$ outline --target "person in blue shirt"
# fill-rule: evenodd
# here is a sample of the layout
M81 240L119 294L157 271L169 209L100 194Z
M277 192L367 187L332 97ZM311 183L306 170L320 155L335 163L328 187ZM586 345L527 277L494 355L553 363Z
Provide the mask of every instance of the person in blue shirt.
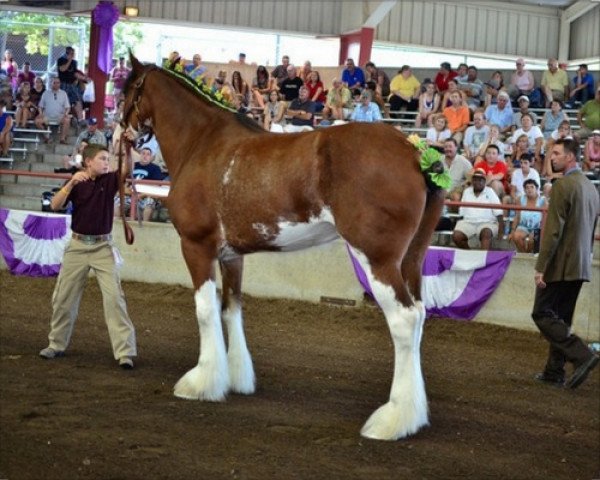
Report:
M350 90L361 89L365 86L365 78L364 73L361 68L355 66L353 58L348 58L346 62L346 66L347 68L343 70L342 77L342 82L345 83Z
M594 98L594 77L589 73L587 64L581 64L577 71L577 75L573 77L573 82L574 86L570 94L570 102L579 102L582 104Z
M366 122L370 123L375 122L382 122L382 117L381 112L379 107L376 103L372 102L372 93L368 90L364 90L360 96L360 102L354 109L351 116L351 120L361 122Z

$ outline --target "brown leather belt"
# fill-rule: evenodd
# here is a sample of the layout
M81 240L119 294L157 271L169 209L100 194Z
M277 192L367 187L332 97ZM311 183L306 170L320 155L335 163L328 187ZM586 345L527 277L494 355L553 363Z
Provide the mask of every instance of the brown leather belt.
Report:
M92 245L104 241L108 241L112 240L112 234L96 235L84 235L73 232L72 237L73 239L78 240L86 244Z

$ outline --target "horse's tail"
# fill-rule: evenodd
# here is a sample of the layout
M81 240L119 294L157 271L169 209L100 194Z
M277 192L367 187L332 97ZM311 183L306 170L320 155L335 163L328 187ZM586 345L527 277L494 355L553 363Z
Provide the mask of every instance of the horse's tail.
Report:
M421 275L423 262L434 231L439 221L443 208L445 197L445 190L431 181L428 171L424 171L425 182L427 186L426 201L421 219L407 250L402 263L402 273L406 281L411 294L415 300L421 301ZM430 168L437 168L434 163ZM442 170L443 165L440 163Z

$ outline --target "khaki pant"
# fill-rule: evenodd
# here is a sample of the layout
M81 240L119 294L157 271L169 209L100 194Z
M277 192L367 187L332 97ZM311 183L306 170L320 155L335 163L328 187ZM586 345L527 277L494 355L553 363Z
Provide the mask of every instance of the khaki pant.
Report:
M131 357L136 356L136 342L134 326L128 316L125 299L120 282L119 269L114 258L112 241L105 241L90 245L78 240L72 239L66 249L62 266L57 280L52 299L53 314L50 325L51 329L49 336L49 347L58 351L65 351L68 345L78 313L80 302L90 269L94 270L102 293L104 313L115 360L125 356Z

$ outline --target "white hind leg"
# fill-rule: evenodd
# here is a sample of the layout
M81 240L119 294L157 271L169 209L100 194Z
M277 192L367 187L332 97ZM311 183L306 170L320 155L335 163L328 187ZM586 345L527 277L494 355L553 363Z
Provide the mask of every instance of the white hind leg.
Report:
M425 315L422 303L417 301L417 305L405 306L398 302L393 288L375 279L369 264L364 255L353 249L353 252L360 262L367 275L375 297L382 309L390 330L394 347L394 372L389 401L374 412L363 426L361 433L365 437L382 440L395 440L417 432L421 427L428 424L428 409L424 382L421 369L419 347Z
M229 383L231 391L243 394L252 394L255 390L255 376L251 356L247 347L243 326L242 313L241 305L234 299L232 299L228 308L222 313L222 317L227 327L228 335L228 353L227 353L229 369Z
M175 396L187 399L197 399L211 401L221 401L225 399L229 386L229 379L227 359L220 315L219 302L217 298L215 281L207 280L195 294L196 312L200 333L200 353L197 366L187 372L177 383L174 388Z

